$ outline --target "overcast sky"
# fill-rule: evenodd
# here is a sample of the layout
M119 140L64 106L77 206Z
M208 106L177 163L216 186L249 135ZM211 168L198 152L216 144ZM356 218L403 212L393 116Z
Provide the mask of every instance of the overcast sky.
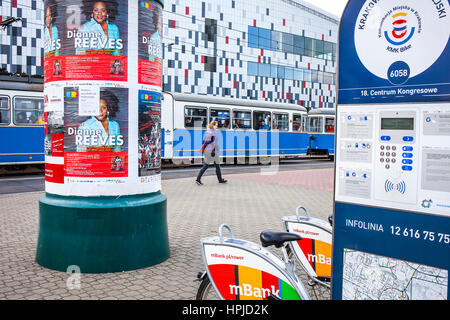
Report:
M303 1L308 2L339 17L340 18L345 7L348 1L349 0L305 0Z

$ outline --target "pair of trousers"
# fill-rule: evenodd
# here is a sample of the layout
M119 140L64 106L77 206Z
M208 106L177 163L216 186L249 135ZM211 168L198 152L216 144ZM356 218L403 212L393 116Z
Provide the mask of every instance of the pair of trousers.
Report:
M218 179L218 181L222 181L221 169L220 169L218 152L213 156L210 151L205 151L204 165L203 166L200 170L197 177L197 180L200 181L202 176L206 170L207 170L210 163L213 162L215 166L216 170L216 174Z

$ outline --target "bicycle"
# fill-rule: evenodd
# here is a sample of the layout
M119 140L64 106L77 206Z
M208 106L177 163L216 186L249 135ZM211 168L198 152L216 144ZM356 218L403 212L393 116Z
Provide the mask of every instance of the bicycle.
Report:
M201 283L197 293L196 300L220 299L225 300L312 300L308 292L295 273L295 259L288 257L286 242L299 241L303 238L295 233L270 230L261 231L260 238L262 246L253 242L235 238L230 227L223 223L219 228L219 236L214 236L201 239L202 255L206 271L198 274L198 279ZM283 259L277 256L265 248L272 246L282 249ZM222 232L225 227L229 232L232 238L224 238Z
M285 230L302 236L302 241L297 241L289 242L287 251L289 255L293 255L311 280L307 283L311 286L319 284L328 288L328 290L331 286L332 242L332 214L328 218L328 223L320 219L311 217L305 207L300 205L296 209L296 216L287 216L282 218ZM303 210L307 217L300 217L299 210Z

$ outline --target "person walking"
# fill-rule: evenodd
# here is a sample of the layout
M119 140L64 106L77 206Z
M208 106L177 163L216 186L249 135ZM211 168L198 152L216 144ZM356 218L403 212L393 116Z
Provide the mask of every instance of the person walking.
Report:
M199 185L203 185L201 178L204 173L208 168L209 165L212 161L215 165L216 169L216 173L219 183L225 183L228 181L224 179L223 180L219 163L219 149L217 129L218 127L218 121L213 121L208 125L208 129L203 139L203 143L206 145L204 149L204 164L197 176L196 183Z

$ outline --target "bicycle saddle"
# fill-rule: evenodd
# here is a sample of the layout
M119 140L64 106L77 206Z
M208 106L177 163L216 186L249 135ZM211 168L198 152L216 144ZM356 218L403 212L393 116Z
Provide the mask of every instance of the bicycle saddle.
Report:
M287 232L283 232L272 230L265 230L261 232L260 236L260 240L263 247L268 247L272 245L274 245L278 248L283 246L284 242L289 241L297 241L302 240L301 236L298 235L293 233Z

